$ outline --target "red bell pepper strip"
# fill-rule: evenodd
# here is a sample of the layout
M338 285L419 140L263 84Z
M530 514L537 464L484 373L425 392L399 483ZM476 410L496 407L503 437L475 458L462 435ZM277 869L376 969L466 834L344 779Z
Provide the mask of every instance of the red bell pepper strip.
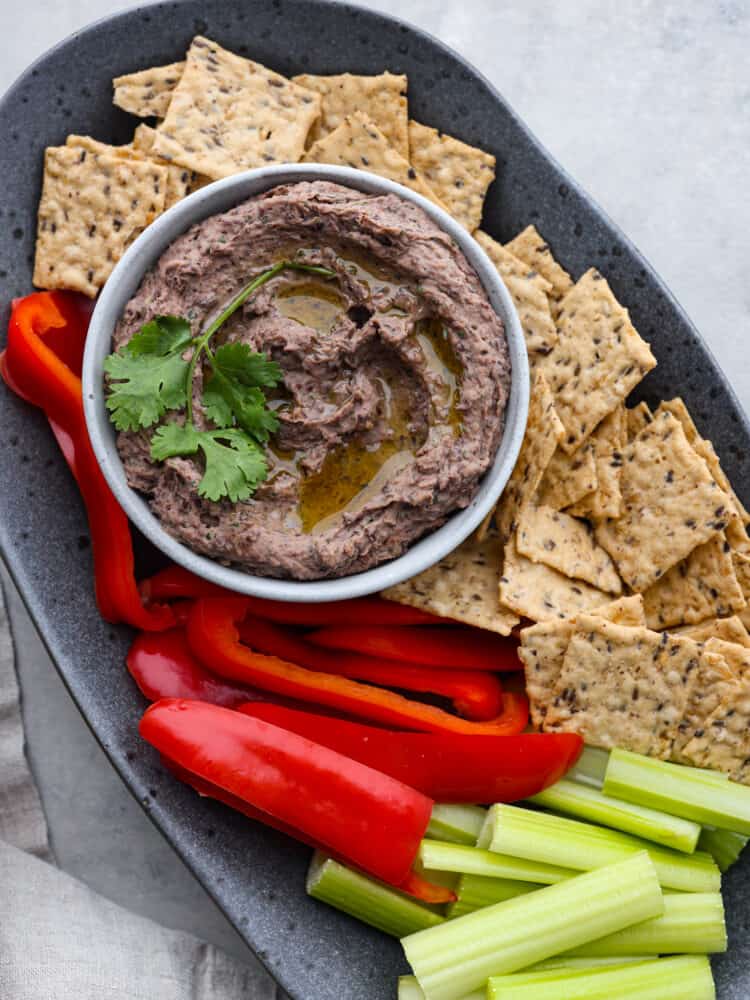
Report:
M274 656L307 668L353 679L406 690L437 694L451 699L458 714L476 721L485 721L495 718L503 709L503 688L497 676L481 671L462 671L407 665L346 652L332 652L312 646L286 628L258 618L246 618L239 626L239 633L243 642L255 651Z
M145 608L136 587L132 543L128 522L103 477L89 440L83 413L81 381L67 362L74 363L85 333L82 315L64 293L34 293L14 303L8 329L8 342L2 361L2 373L8 385L25 399L45 411L81 492L87 510L94 558L96 596L100 612L107 621L126 623L145 630L162 630L174 622L169 607L156 606ZM59 346L68 336L70 340L66 354ZM55 344L63 356L56 354Z
M410 873L431 815L433 802L427 797L392 778L300 736L226 708L182 699L165 699L149 707L140 723L141 736L186 771L218 787L291 828L359 868L392 885L402 884Z
M190 647L199 660L213 672L225 678L303 701L326 706L340 713L362 717L391 726L424 731L503 734L520 732L528 721L528 702L524 695L504 693L504 712L496 719L481 723L466 721L432 706L415 702L389 691L369 686L341 677L308 669L275 657L256 653L241 643L238 625L246 616L249 608L245 598L204 598L196 601L190 613L187 631Z
M162 755L162 760L166 768L180 780L194 789L199 795L212 798L256 821L268 826L315 849L331 853L325 845L319 844L292 828L219 787L198 777ZM441 904L450 902L455 900L457 894L448 888L428 881L412 871L398 887L402 891L429 904ZM345 857L336 859L346 862Z
M316 627L343 622L355 625L400 625L451 624L448 620L434 616L426 612L375 597L368 597L336 602L304 603L293 603L250 597L246 597L249 613L282 624ZM171 566L142 581L140 587L144 600L171 600L181 598L218 597L234 597L238 595L201 578L180 566Z
M467 736L453 734L390 732L383 729L276 705L252 702L239 707L238 711L294 732L402 781L440 802L489 803L518 801L534 795L558 781L576 763L584 742L577 734L528 734L512 736Z
M523 668L517 654L518 643L489 632L468 627L456 626L449 628L433 629L378 626L352 627L348 624L319 629L307 635L306 640L315 645L330 649L345 650L398 661L428 666L493 671L517 671Z

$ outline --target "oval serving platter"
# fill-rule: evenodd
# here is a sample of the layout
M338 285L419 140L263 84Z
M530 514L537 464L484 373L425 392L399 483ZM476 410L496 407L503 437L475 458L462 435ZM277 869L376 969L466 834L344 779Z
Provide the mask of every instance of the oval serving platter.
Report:
M112 76L179 59L197 32L283 73L407 73L411 116L496 154L499 174L487 200L483 228L504 241L533 221L549 241L562 264L577 278L595 259L660 363L639 388L639 398L656 399L683 394L703 433L713 441L745 504L750 502L745 482L750 451L750 427L727 381L683 311L636 249L547 154L489 83L455 53L421 31L371 11L323 0L187 0L128 11L82 30L38 60L0 101L1 164L4 189L0 217L0 326L5 333L10 299L30 291L36 211L44 146L63 143L68 132L89 134L108 142L128 142L134 121L110 103ZM385 1000L395 995L394 979L406 968L397 943L304 896L307 849L195 795L162 772L155 755L137 737L137 722L145 704L122 665L132 633L103 623L94 605L87 524L76 489L42 415L0 388L0 547L23 597L72 696L123 780L275 977L296 1000ZM742 931L750 918L750 863L744 861L725 878L731 952L715 961L719 1000L737 1000L750 994L750 940ZM137 546L141 573L156 567L156 554L142 541Z

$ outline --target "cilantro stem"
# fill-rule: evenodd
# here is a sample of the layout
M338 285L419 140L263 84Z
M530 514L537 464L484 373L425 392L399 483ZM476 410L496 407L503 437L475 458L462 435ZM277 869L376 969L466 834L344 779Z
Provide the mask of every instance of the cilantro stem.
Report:
M252 294L283 271L292 270L313 274L327 278L334 278L337 273L327 268L286 260L282 260L248 282L224 309L194 341L194 349L186 377L187 386L186 407L187 424L194 424L193 413L192 389L195 372L200 356L205 352L213 368L213 358L208 343L226 321L240 308Z

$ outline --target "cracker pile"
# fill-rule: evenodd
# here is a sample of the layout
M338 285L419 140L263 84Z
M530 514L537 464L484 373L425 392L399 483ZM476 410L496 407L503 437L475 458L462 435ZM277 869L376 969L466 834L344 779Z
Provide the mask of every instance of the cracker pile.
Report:
M69 136L65 146L47 149L39 214L34 284L42 288L76 290L94 298L128 245L155 218L181 198L205 184L244 170L276 163L313 162L344 165L371 171L408 187L442 206L472 233L480 226L485 195L495 176L495 157L409 118L407 77L386 72L375 76L306 74L289 79L266 67L228 51L200 35L193 40L184 60L118 77L113 82L115 104L130 114L155 121L139 125L130 144L111 146L87 137ZM532 267L508 252L506 266L514 269L521 298ZM536 281L552 288L554 274ZM537 253L537 248L523 246L519 252ZM79 163L69 149L81 151ZM529 305L529 330L534 323Z

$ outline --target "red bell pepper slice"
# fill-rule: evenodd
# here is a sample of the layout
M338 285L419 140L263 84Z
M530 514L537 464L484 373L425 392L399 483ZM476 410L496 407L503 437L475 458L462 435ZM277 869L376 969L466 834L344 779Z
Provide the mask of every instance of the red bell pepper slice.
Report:
M74 369L85 337L85 313L66 293L34 293L14 303L9 324L7 348L3 354L1 370L7 385L29 402L43 410L50 422L81 492L87 512L92 542L97 603L102 617L111 622L123 622L145 630L162 630L174 623L169 607L156 606L145 608L136 587L132 543L128 522L105 481L88 438L83 411L81 381Z
M329 649L342 650L438 668L468 669L491 671L517 671L523 668L517 654L518 643L490 632L463 626L435 629L376 626L353 627L349 623L320 629L307 635L307 642Z
M390 732L384 729L277 705L252 702L239 707L238 711L299 734L404 782L439 802L486 803L519 801L534 795L558 781L576 763L583 746L582 738L576 734L528 734L512 736L471 736L437 733Z
M241 643L238 625L246 616L249 608L246 598L204 598L196 601L190 613L187 632L191 649L201 662L219 676L291 698L326 706L340 713L362 717L391 726L424 731L501 734L521 732L528 720L528 702L523 694L504 693L504 712L496 719L480 723L464 720L432 706L412 701L390 691L361 684L345 678L304 668L276 657L256 653Z
M311 645L285 628L259 618L246 618L239 626L239 633L243 642L257 652L268 654L310 669L379 685L420 692L428 692L450 698L458 714L476 721L485 721L495 718L503 709L503 688L496 675L480 671L463 671L407 665L346 652L331 652Z
M234 711L207 703L178 699L165 699L149 707L140 723L141 736L180 767L267 814L359 868L392 885L402 884L410 873L431 815L433 802L419 792L387 776L298 735Z
M250 597L246 597L249 613L282 624L316 627L345 621L354 625L401 625L450 624L449 620L440 618L423 611L374 597L360 598L337 602L293 603ZM234 597L238 595L206 580L179 566L171 566L140 582L140 588L144 600L170 600L182 598L218 597Z
M270 827L317 850L321 850L328 854L333 854L326 846L315 842L295 829L281 822L221 788L192 774L162 754L162 760L166 768L180 780L194 789L199 795L212 798L254 820ZM402 891L424 902L432 904L443 904L455 900L456 894L448 888L428 881L412 871L398 887ZM347 858L336 858L346 863Z

